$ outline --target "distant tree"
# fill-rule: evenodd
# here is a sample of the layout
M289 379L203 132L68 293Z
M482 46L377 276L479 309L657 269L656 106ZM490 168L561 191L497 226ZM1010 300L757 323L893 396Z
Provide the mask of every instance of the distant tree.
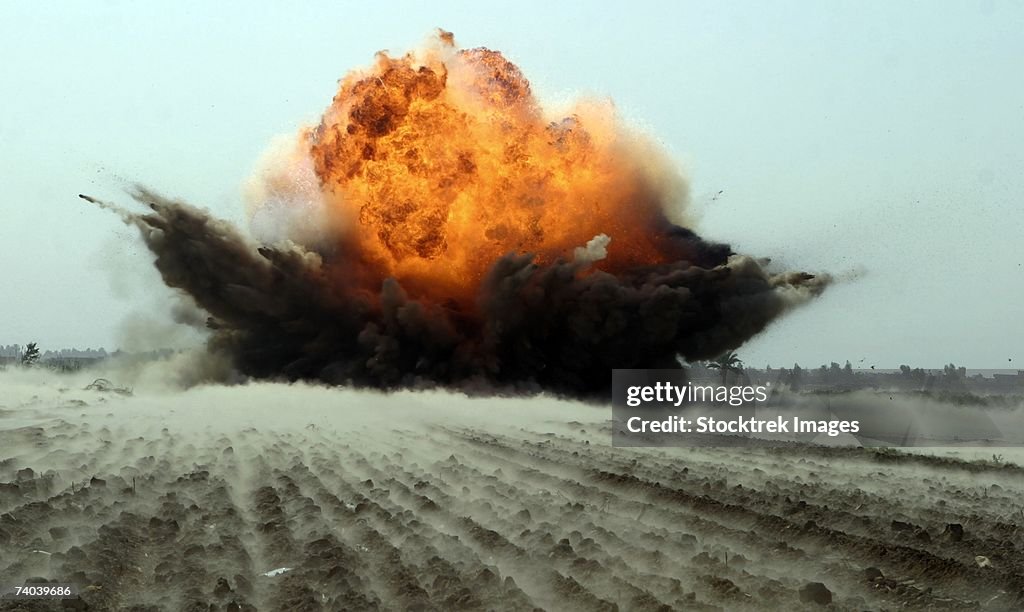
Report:
M738 374L742 373L743 363L734 351L729 351L704 365L709 369L715 369L720 371L722 379L722 385L726 384L728 374L730 371Z
M40 352L36 343L29 343L26 347L21 359L21 364L24 366L32 366L39 360Z
M966 379L966 368L962 366L959 367L952 363L944 366L943 372L946 377L950 379Z
M944 366L941 382L942 386L949 388L960 389L966 387L966 368L962 366L959 367L952 363Z
M789 382L791 389L795 390L799 390L801 383L803 375L803 370L798 364L794 364L793 369L792 369Z

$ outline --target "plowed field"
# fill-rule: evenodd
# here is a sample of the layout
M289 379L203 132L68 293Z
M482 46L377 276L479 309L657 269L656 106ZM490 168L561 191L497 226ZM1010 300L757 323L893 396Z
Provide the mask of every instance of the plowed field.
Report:
M882 451L794 446L778 449L630 449L610 447L607 410L544 399L474 400L436 393L381 396L277 384L133 397L50 387L0 398L0 578L5 586L43 579L78 585L80 597L61 601L3 601L0 609L179 610L718 610L833 609L1020 610L1024 605L1024 470L1006 461L976 462Z

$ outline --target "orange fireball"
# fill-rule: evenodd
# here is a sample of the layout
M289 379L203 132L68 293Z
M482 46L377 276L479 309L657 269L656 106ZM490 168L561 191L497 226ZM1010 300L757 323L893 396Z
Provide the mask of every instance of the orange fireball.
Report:
M667 237L667 211L676 211L672 222L680 222L686 194L683 179L655 144L618 121L610 102L578 102L567 116L551 117L538 102L521 70L497 52L485 48L458 50L450 33L442 32L427 48L395 58L380 52L371 68L347 75L318 126L302 131L300 151L308 156L339 247L357 258L351 276L376 291L385 278L394 277L415 297L436 302L472 300L492 264L507 253L532 253L541 263L573 258L574 250L602 234L610 239L605 258L595 266L611 272L686 258L679 244Z

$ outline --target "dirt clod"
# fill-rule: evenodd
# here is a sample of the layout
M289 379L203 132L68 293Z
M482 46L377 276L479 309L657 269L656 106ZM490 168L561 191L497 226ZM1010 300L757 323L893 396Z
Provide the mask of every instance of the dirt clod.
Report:
M802 587L799 592L799 597L801 602L806 602L815 603L823 606L832 603L832 593L822 582L811 582Z

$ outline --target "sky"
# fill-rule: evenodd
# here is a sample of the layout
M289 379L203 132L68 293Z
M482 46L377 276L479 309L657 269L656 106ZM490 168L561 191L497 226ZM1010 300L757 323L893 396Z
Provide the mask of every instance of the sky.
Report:
M114 216L83 204L77 193L125 201L124 187L137 181L243 224L242 186L272 138L317 121L347 70L368 65L381 48L401 53L420 44L437 26L453 31L460 46L496 48L520 66L542 99L561 100L580 95L610 97L626 119L659 139L689 177L700 234L791 268L833 273L842 279L819 299L791 313L737 351L750 366L818 365L848 359L856 365L940 367L949 361L975 368L1017 368L1024 362L1024 207L1024 78L1024 3L989 0L946 2L430 2L61 2L59 12L38 3L7 0L0 10L0 344L39 342L42 348L124 346L131 326L162 326L170 293L160 285L147 250ZM166 328L167 343L184 341Z

